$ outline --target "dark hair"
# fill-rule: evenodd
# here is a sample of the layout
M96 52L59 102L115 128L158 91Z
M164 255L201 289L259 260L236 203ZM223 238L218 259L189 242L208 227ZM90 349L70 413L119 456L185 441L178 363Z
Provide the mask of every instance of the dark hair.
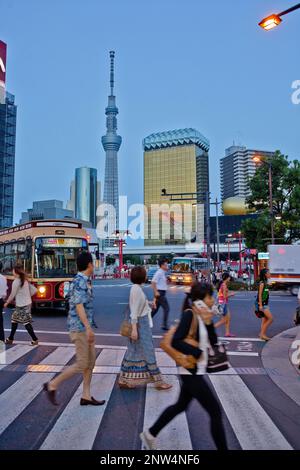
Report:
M218 280L217 284L216 282L216 287L217 291L219 291L224 281L226 281L229 277L230 279L230 274L228 272L224 272L222 275L222 279L220 280Z
M18 265L15 265L13 269L14 269L15 273L19 275L21 282L21 286L22 288L24 284L26 279L26 274L22 266L23 265L16 264Z
M131 281L133 284L137 284L141 285L141 284L145 283L147 275L146 269L142 266L136 266L132 268L130 276Z
M166 258L160 258L158 262L158 266L159 264L160 268L163 264L168 263L168 259Z
M197 300L204 300L204 299L207 295L212 296L213 294L213 288L211 284L203 282L197 282L192 285L190 293L187 294L182 307L182 311L191 308L193 302Z
M259 282L266 282L267 280L266 275L269 270L267 268L263 268L260 272Z
M77 268L79 272L85 271L88 267L89 263L93 263L93 259L91 253L87 252L88 251L84 251L80 253L77 258Z

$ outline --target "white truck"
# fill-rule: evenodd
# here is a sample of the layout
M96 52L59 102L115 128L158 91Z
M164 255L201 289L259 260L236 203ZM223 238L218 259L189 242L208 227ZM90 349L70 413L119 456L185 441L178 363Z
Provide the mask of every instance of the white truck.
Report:
M278 283L287 285L292 295L297 295L300 287L300 245L268 245L269 261L268 265L271 277L270 282Z

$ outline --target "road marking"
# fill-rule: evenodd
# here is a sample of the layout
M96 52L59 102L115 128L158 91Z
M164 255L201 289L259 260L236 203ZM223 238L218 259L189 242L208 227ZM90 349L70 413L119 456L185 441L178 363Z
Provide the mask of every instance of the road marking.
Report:
M132 286L132 284L130 283L127 283L123 284L113 284L103 285L95 284L94 283L93 288L100 288L115 287L119 287Z
M109 374L107 375L97 375L93 377L91 388L93 396L97 399L106 400L106 403L102 406L80 406L79 403L82 393L82 383L78 388L68 404L41 446L41 450L91 450L94 442L114 386L116 378L116 374ZM96 366L101 362L101 353L96 362Z
M161 391L157 391L153 385L147 385L144 417L144 429L148 429L165 409L167 407L171 404L176 402L179 394L180 386L177 377L173 376L165 376L164 379L174 386L170 389L162 392ZM157 439L159 450L193 450L192 445L187 418L185 413L181 413L168 425L162 430Z
M42 384L49 381L55 375L52 373L46 373L42 374L36 373L28 373L24 375L0 395L0 407L1 411L0 430L0 434L9 426L42 390ZM58 364L65 365L74 356L74 349L67 350L62 347L57 349L40 362L40 365L47 364Z
M216 391L237 438L241 445L242 449L249 450L292 450L292 448L285 438L278 429L240 377L237 375L229 377L221 376L216 377L210 376L210 379Z
M121 350L116 348L117 349L103 349L100 354L97 360L96 365L99 366L116 366L120 367L122 361L125 354L125 349Z
M247 341L260 342L264 342L263 340L259 338L255 338L231 337L219 337L220 340L229 341ZM35 333L46 334L52 334L65 335L69 336L69 332L65 331L45 330L35 330ZM95 333L96 338L97 337L117 337L121 338L122 336L118 333ZM163 335L153 335L153 338L158 339L164 338L163 337ZM27 330L18 330L18 332L27 334ZM9 331L11 330L5 329L5 331ZM15 341L16 344L20 341ZM43 343L38 343L41 344Z
M74 345L70 343L47 342L46 342L39 342L39 345L44 346L50 346L65 347L74 348ZM227 355L238 356L259 356L259 352L227 351ZM103 345L95 345L96 350L97 349L114 349L125 350L128 348L125 346ZM15 343L23 344L27 343L24 341L18 341ZM157 352L161 352L163 351L159 348L155 348L156 353Z
M38 346L29 346L27 342L27 345L16 344L15 346L6 350L0 354L0 370L6 367L7 365L12 363L21 357L29 352L33 349L37 347Z

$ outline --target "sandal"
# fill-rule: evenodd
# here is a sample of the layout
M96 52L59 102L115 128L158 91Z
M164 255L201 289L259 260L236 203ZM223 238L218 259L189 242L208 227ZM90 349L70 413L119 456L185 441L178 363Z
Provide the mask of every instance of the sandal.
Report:
M260 336L260 339L266 341L266 342L270 340L272 338L270 338L266 336Z
M12 343L13 345L13 340L11 340L8 338L5 340L5 344L11 345Z
M168 390L174 386L172 384L164 383L160 384L162 385L155 386L156 390Z

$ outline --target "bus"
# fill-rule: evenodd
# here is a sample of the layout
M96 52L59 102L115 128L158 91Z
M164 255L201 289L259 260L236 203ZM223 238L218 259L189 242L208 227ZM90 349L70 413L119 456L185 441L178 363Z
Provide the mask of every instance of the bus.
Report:
M77 272L76 260L79 253L88 250L88 236L81 223L70 220L36 220L0 231L0 260L3 266L3 274L7 277L9 290L10 291L13 279L13 266L17 263L22 265L27 274L29 281L37 288L37 292L33 298L33 309L56 309L63 310L67 308L66 296L69 290L70 283Z
M191 284L195 280L200 272L204 270L208 271L208 263L206 258L200 258L176 257L172 259L171 268L171 272L169 276L170 281L175 283L182 284Z

